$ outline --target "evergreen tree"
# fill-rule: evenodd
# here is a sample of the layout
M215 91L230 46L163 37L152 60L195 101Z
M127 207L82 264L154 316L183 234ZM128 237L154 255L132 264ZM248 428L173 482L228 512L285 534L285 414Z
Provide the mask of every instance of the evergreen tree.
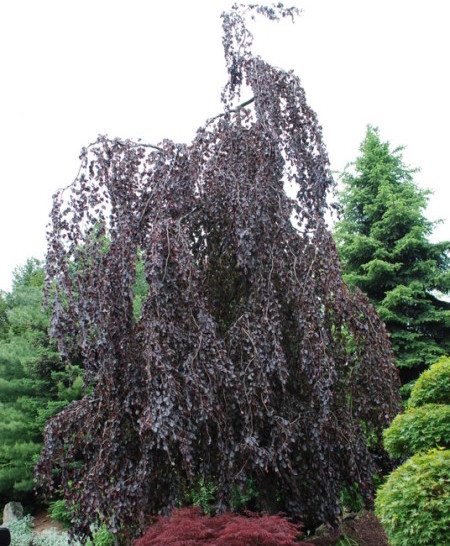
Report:
M3 294L0 290L0 340L3 338L7 329L7 319L6 310L7 308L5 299Z
M71 400L80 396L82 380L79 368L75 367L68 371L59 356L54 343L48 339L48 314L42 311L44 272L42 265L35 259L28 261L24 267L16 269L11 294L2 295L0 302L0 496L6 499L12 497L22 499L33 490L33 468L41 449L44 426L48 418L61 409Z
M345 281L352 287L358 287L368 295L388 328L402 379L406 382L414 378L426 367L450 351L450 304L442 297L449 292L450 282L448 250L450 246L449 242L431 243L429 239L435 224L424 217L429 192L419 189L413 179L414 171L403 163L402 148L391 150L388 142L381 142L378 130L369 126L353 171L346 169L343 174L344 188L340 196L343 213L341 221L336 224L335 234L343 267Z

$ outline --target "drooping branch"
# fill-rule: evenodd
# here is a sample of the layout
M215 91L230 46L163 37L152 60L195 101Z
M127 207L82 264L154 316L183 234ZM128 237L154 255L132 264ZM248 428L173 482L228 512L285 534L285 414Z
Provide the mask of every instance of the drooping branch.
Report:
M233 66L224 112L208 121L189 146L165 141L158 146L101 138L83 151L81 170L67 196L55 198L48 241L48 298L53 307L52 332L64 356L76 355L84 362L88 394L47 424L44 451L37 470L42 483L52 490L56 470L65 498L77 521L75 531L88 533L93 520L106 523L116 534L142 528L147 514L165 511L188 498L186 492L201 483L216 482L218 506L229 507L234 494L253 482L259 490L259 509L283 510L312 527L322 521L334 524L340 511L339 496L342 487L358 484L367 502L371 501L373 462L366 443L366 434L378 435L397 410L397 377L386 329L362 293L352 294L343 283L336 248L325 224L326 194L334 184L316 115L308 105L299 80L294 75L272 67L246 50L243 56L234 47L235 32L243 32L241 17L224 18L224 41L227 66ZM231 105L245 80L254 96L233 109ZM138 316L133 310L138 282L147 286ZM283 192L286 180L298 188L295 201ZM144 279L137 279L138 266L142 268ZM291 223L294 216L301 229Z
M238 114L242 109L251 104L255 101L255 97L253 97L233 108L231 109L226 112L223 112L213 117L208 119L207 123L210 123L219 118L224 116L229 113L236 113Z

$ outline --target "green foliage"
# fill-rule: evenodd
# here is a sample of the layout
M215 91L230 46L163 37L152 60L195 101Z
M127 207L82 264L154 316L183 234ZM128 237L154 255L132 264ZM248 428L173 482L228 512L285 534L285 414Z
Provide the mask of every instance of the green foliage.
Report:
M138 259L136 263L136 277L135 282L132 288L134 296L133 301L133 311L134 317L136 321L140 318L141 314L142 304L146 298L148 293L149 286L146 280L145 275L144 266L141 252L138 252Z
M417 408L410 408L403 414L397 416L388 429L384 431L384 447L392 457L408 457L420 451L424 451L439 446L446 447L450 447L450 405L444 404L426 404Z
M232 493L230 497L230 507L233 512L237 512L246 508L248 508L248 503L255 499L259 496L259 492L257 488L256 483L254 479L250 477L246 482L243 487L234 486Z
M450 475L450 450L433 450L427 453L418 453L396 469L378 491L375 501L375 511L384 528L391 546L424 546L448 544L448 530L450 526L450 497L449 493Z
M353 539L349 537L348 537L345 533L341 535L338 542L337 542L336 546L359 546L357 542Z
M417 407L425 404L436 403L450 404L450 357L443 357L422 374L414 384L408 404L410 408Z
M44 425L48 418L58 412L70 401L80 397L82 393L81 369L75 366L69 371L61 360L54 344L48 338L48 314L42 311L44 272L43 268L37 260L29 260L24 267L16 269L11 293L3 296L0 300L0 319L4 316L0 328L0 496L21 499L34 489L33 477L34 465L41 451Z
M216 500L216 496L218 489L217 485L211 482L206 482L202 475L198 481L198 482L196 487L191 490L187 493L187 501L195 506L201 507L205 514L210 515L211 513L211 504Z
M428 239L434 229L434 223L427 220L423 215L428 199L429 192L419 189L413 180L414 171L404 164L400 148L391 151L389 143L382 143L377 130L369 126L353 171L346 169L342 176L344 187L340 197L343 214L335 229L335 236L342 262L345 281L352 287L358 287L369 296L389 330L394 351L404 381L412 380L423 369L450 351L450 304L437 297L438 293L448 294L450 287L449 254L450 242L433 244Z
M93 532L93 537L87 541L86 546L114 546L116 543L116 538L114 534L109 530L107 526L103 524L98 529Z
M33 524L33 519L30 515L11 523L9 527L11 535L11 546L69 546L69 541L67 533L60 533L53 529L47 530L39 534L33 534L32 530ZM79 546L79 542L74 542L71 546Z
M3 294L0 290L0 340L3 338L7 330L7 305Z
M203 476L196 481L196 486L188 490L184 496L184 500L178 499L177 504L178 508L192 505L201 508L206 516L211 514L218 500L219 487L217 483L210 481L206 482ZM255 480L251 476L242 486L233 485L229 501L230 507L233 512L238 512L249 508L247 504L259 496Z
M449 493L450 469L450 407L448 403L450 391L450 358L442 358L421 375L414 384L406 413L396 417L389 428L384 433L384 444L386 449L392 456L401 457L415 455L394 471L378 492L375 504L376 512L385 529L392 546L407 546L438 544L446 544L445 539L450 523L450 497ZM441 446L440 448L425 452L429 447Z
M347 487L342 488L340 497L340 501L341 507L351 512L356 512L360 511L363 507L363 498L356 483L351 487L345 488Z
M400 389L400 395L404 403L407 403L409 399L416 380L414 380L403 384Z
M67 509L66 501L64 499L60 499L49 503L48 511L50 515L54 520L58 521L63 524L66 528L70 527L72 515Z

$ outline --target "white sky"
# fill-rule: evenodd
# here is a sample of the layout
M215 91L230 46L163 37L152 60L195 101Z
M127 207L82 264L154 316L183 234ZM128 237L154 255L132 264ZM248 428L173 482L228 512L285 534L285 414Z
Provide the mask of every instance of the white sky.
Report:
M218 0L54 0L2 0L0 10L0 289L9 290L13 268L32 256L43 258L45 251L45 230L54 190L71 182L78 169L78 157L80 149L101 134L156 143L165 138L189 143L206 118L221 112L220 93L226 79L222 52L220 13L233 2ZM277 66L293 70L302 80L309 102L318 114L333 169L342 170L346 163L355 159L368 123L379 126L382 138L394 145L406 145L405 162L422 169L415 179L419 185L434 190L426 215L431 219L443 218L446 222L437 229L433 240L450 239L450 177L447 159L449 155L450 97L449 55L450 51L450 0L285 0L286 5L294 4L305 10L294 25L287 21L277 24L260 22L254 26L255 51Z

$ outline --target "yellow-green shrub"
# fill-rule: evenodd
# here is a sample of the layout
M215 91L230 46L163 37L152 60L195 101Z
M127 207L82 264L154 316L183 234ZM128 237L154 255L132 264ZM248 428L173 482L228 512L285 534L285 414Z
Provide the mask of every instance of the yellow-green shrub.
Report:
M428 404L415 408L411 408L407 412L396 417L389 428L383 432L385 450L393 457L408 457L420 451L424 451L438 446L445 447L450 447L450 405L444 404Z
M417 453L394 471L378 491L375 501L375 511L384 528L391 546L444 546L448 543L450 524L450 450L433 450L427 453Z
M408 405L409 408L418 407L425 404L434 403L450 404L450 357L443 357L424 372L420 376L417 380L412 390Z

